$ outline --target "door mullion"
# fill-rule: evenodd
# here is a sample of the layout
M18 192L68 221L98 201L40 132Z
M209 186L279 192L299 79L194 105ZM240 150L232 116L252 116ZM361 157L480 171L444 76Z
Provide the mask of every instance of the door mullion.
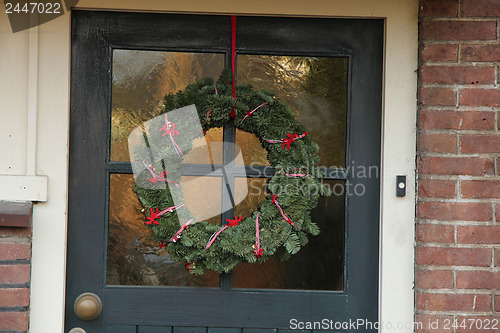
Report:
M223 135L223 163L225 170L222 185L222 222L223 222L234 217L234 206L233 208L234 198L234 193L235 185L234 176L232 171L234 163L234 159L235 155L234 146L236 130L233 122L231 121L228 125L224 126ZM220 286L222 290L230 290L232 286L232 273L221 273ZM229 198L231 194L233 198Z

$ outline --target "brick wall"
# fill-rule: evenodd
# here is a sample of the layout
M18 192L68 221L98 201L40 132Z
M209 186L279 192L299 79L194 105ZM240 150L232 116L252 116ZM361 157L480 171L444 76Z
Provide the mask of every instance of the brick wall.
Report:
M29 303L29 294L31 246L31 228L0 227L0 332L24 332L28 330Z
M415 273L416 307L416 320L424 323L421 332L487 332L500 331L500 322L495 330L479 330L480 325L488 324L487 318L500 320L500 134L499 130L500 92L499 81L500 67L500 0L420 0L420 46L418 133L417 160L418 180L416 269ZM459 327L452 327L455 319Z

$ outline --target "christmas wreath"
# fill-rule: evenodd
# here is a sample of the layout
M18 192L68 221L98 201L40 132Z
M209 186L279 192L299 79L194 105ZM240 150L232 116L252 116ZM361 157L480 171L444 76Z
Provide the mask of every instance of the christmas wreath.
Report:
M183 91L165 96L163 113L164 121L142 127L142 135L150 141L154 138L162 140L162 148L170 158L153 158L165 154L136 154L135 160L142 159L144 167L136 176L134 190L143 206L146 217L145 225L151 229L153 240L158 241L160 247L167 246L171 260L185 263L190 272L200 275L207 269L219 272L229 272L240 262L262 262L277 252L282 260L286 260L308 242L307 234L316 235L321 231L311 219L311 210L316 206L321 195L330 195L329 188L321 183L322 173L316 166L319 161L318 153L319 147L307 134L303 125L297 121L289 107L266 90L254 91L250 85L233 85L230 71L225 71L216 83L211 79L204 79L190 85ZM182 197L181 174L180 170L183 157L192 147L192 135L187 135L191 127L168 118L170 111L195 104L198 119L204 131L233 122L236 128L256 135L261 141L261 145L268 153L267 158L276 171L273 177L269 179L267 197L250 216L225 220L226 224L221 226L202 221L196 221L186 205L174 202L173 197Z

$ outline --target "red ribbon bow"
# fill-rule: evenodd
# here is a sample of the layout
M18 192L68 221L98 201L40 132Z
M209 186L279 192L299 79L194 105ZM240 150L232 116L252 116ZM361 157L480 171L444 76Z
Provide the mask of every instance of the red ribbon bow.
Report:
M290 148L290 144L294 142L297 137L298 139L298 136L295 132L293 135L290 133L287 134L288 138L284 138L283 141L282 149L286 147L288 151Z
M167 136L165 135L170 135L173 137L176 135L180 135L180 133L176 128L176 124L171 122L166 121L164 125L159 129L159 132L164 131L164 133L162 133L162 137Z
M159 225L159 222L155 219L158 219L162 214L160 213L158 208L156 208L156 212L152 209L154 208L150 208L150 216L147 217L147 221L144 223L147 225L152 225L150 224Z
M226 219L226 222L228 222L227 226L230 227L236 226L237 225L241 222L242 218L241 215L240 217L236 217L233 219Z

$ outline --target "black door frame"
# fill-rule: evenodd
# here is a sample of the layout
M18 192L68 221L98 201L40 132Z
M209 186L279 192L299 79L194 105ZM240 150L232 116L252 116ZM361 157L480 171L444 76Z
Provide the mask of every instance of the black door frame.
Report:
M346 211L348 222L346 226L346 272L343 292L269 290L231 290L192 288L105 286L106 204L106 173L118 166L107 161L108 148L104 149L108 140L109 125L108 114L111 103L111 57L113 48L130 49L184 51L200 50L229 54L231 28L229 16L218 16L72 11L72 44L69 197L68 262L66 305L66 330L76 326L87 328L91 331L106 325L128 325L130 332L135 325L228 327L288 328L290 319L294 318L300 321L320 321L326 319L341 322L363 318L376 322L378 315L379 220L380 183L378 178L355 178L351 169L344 170L353 185L362 184L367 190L362 197L351 197ZM349 146L347 160L362 166L380 166L382 90L383 20L240 17L238 21L237 53L263 54L263 43L273 47L266 50L266 54L285 55L350 56ZM104 307L102 315L95 322L83 323L73 314L73 301L81 292L95 292L103 299ZM294 45L304 45L308 52L298 52Z

